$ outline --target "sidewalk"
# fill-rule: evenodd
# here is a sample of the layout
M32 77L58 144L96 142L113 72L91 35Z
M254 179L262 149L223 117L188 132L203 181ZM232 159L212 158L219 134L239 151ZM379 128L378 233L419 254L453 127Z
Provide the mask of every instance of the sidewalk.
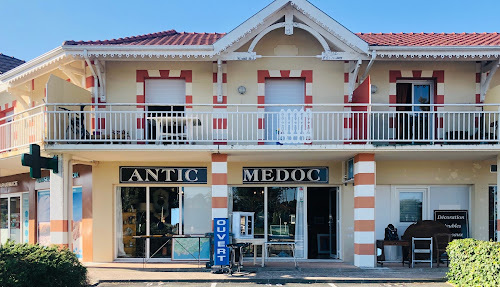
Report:
M426 265L416 268L403 267L399 264L385 264L384 267L365 269L355 267L349 264L330 262L300 262L299 267L295 268L293 262L271 262L265 267L254 267L252 263L247 262L243 270L253 273L238 275L212 274L210 269L198 268L197 263L148 263L144 269L142 263L87 263L90 283L94 285L106 282L200 282L244 282L267 283L317 283L321 282L330 283L373 283L390 282L394 283L415 282L444 282L448 267L430 268Z

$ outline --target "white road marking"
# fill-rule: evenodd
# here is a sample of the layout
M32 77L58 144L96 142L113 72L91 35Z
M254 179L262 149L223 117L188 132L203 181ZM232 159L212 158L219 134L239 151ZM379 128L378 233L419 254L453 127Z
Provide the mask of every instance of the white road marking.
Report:
M334 287L338 287L333 283L328 283L329 286Z
M211 287L216 287L217 283L211 283Z

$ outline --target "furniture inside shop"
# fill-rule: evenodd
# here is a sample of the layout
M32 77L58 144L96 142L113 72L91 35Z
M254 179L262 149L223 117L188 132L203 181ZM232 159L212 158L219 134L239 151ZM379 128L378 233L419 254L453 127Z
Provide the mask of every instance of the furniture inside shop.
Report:
M435 257L437 265L437 267L439 267L441 260L446 260L447 266L449 265L449 260L446 248L451 241L452 237L452 235L448 233L438 233L433 236L433 238L435 246Z
M432 268L433 260L433 238L431 237L422 238L412 237L411 252L411 267L413 268L416 263L430 263L430 267ZM423 255L424 258L419 258L415 255Z
M429 220L423 220L425 221L420 221L409 226L406 230L401 239L406 241L411 242L413 238L433 238L437 234L451 234L450 229L440 222ZM403 257L407 256L408 260L410 263L410 268L412 265L412 256L411 249L407 247L403 247ZM416 249L424 249L428 247L426 242L417 242L415 246ZM425 254L416 254L415 256L416 260L425 260L428 256ZM433 253L437 253L437 249L435 244L433 244Z

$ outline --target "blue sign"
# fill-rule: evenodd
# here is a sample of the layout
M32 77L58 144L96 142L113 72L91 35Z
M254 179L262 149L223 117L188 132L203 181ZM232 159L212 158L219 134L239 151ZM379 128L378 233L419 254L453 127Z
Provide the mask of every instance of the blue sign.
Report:
M214 218L214 241L215 261L214 265L229 265L229 256L230 256L228 247L226 247L229 243L229 222L227 218Z

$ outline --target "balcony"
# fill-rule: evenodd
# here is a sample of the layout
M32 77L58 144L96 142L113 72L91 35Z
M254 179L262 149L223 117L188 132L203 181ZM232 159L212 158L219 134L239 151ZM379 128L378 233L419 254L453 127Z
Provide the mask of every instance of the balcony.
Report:
M31 143L41 143L57 145L80 144L184 145L316 145L370 144L375 146L408 145L499 144L498 105L484 105L478 108L477 105L461 104L443 105L438 108L430 105L397 105L377 104L365 105L353 104L346 109L343 104L330 104L305 106L281 105L228 105L220 106L208 105L172 106L125 104L100 104L99 106L90 104L46 104L0 119L0 152L12 151L27 146Z

